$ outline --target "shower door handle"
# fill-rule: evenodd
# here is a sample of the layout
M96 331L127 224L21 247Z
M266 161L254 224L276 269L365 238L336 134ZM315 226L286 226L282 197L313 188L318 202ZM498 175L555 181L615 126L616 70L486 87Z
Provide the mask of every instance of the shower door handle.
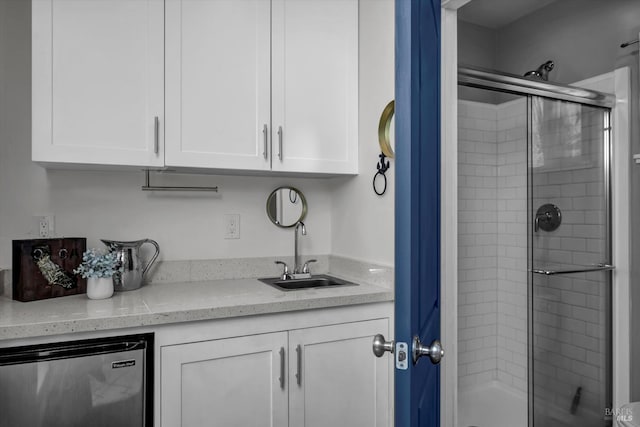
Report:
M575 269L559 270L552 270L536 269L530 270L536 274L549 275L570 274L591 272L604 271L614 270L615 266L603 263L598 265L592 266L587 266L580 268Z

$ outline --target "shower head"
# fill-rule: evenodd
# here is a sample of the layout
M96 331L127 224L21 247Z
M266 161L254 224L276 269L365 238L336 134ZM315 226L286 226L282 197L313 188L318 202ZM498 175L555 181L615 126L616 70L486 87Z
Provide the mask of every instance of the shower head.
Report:
M553 70L555 63L550 60L539 66L536 70L529 71L524 74L524 77L532 79L537 79L547 81L548 79L548 73Z

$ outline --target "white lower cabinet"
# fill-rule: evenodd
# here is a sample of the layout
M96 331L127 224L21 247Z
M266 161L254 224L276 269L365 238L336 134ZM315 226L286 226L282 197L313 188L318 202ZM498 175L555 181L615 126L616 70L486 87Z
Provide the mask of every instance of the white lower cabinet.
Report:
M161 347L161 425L165 427L238 426L322 427L331 426L390 426L390 370L387 358L376 358L372 352L372 337L378 333L388 334L390 319L376 319L341 324L180 344Z
M374 357L372 350L372 340L375 334L388 330L388 322L384 320L367 321L289 331L289 426L321 427L332 426L366 427L379 426L388 426L388 416L389 380L388 359Z
M164 347L162 351L162 426L200 427L207 426L287 426L287 391L285 386L280 386L279 375L286 367L280 364L286 362L284 353L287 343L287 332L282 332L200 342Z

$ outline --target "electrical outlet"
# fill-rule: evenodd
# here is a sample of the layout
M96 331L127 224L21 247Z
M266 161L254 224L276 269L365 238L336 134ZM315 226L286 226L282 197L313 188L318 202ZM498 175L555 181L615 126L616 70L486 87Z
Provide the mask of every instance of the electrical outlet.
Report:
M225 217L225 226L224 239L240 239L240 214L227 214L223 217Z
M42 238L49 238L54 236L55 227L54 226L54 215L45 215L36 217L38 221L38 236Z

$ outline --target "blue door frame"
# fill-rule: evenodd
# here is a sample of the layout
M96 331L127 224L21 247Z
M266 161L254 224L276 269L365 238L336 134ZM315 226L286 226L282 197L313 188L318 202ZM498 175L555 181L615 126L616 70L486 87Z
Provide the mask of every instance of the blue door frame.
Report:
M440 338L440 62L440 0L396 0L395 25L396 30L395 124L396 128L395 221L395 343L406 343L411 353L413 336L418 336L423 344ZM409 354L408 368L395 370L395 427L440 427L440 368L424 357L414 365Z

